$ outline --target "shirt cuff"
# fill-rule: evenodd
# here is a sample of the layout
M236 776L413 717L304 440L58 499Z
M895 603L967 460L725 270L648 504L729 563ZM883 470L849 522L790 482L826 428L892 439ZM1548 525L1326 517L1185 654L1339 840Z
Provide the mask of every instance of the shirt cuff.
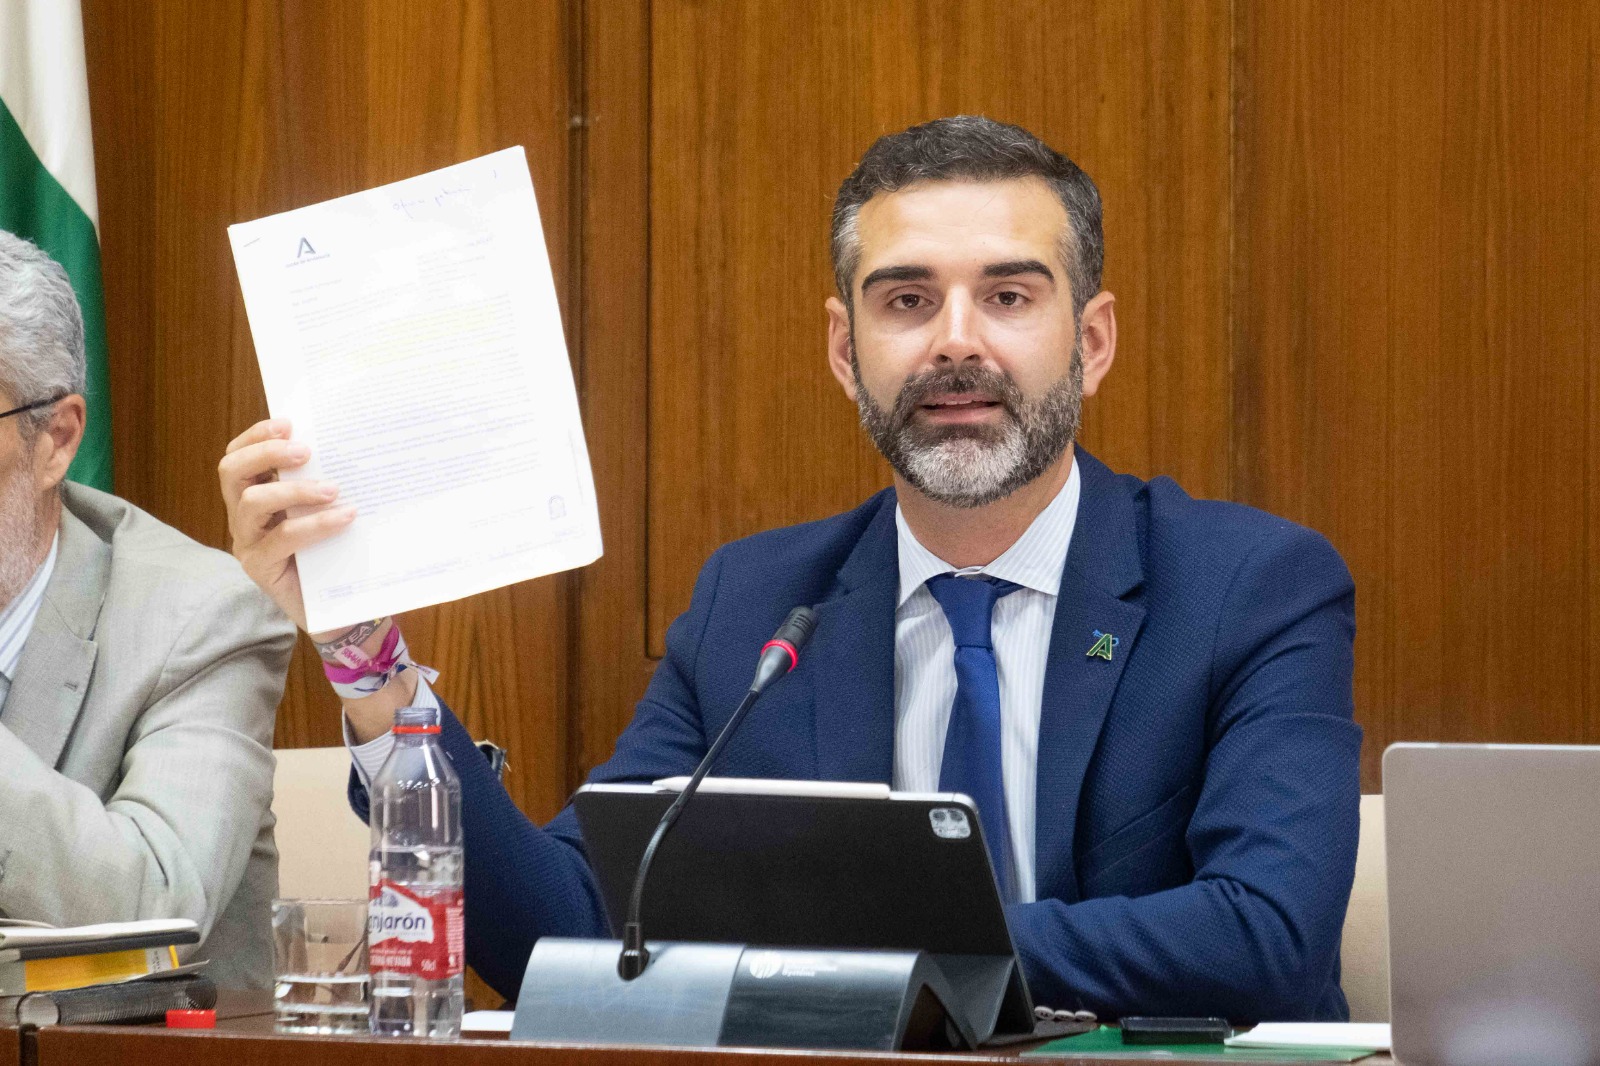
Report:
M395 742L393 732L387 732L365 743L356 742L347 716L342 716L344 741L364 786L370 790L371 782L393 749ZM410 706L440 710L440 705L426 678L419 673L417 690Z

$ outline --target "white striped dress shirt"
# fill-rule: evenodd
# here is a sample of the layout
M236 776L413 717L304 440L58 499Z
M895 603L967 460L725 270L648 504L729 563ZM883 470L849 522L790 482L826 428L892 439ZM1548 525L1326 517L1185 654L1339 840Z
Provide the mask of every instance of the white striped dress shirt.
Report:
M897 506L899 590L895 635L895 744L893 786L897 791L938 792L945 739L957 687L952 631L941 607L924 584L932 576L948 573L991 575L1023 587L997 601L990 624L1001 697L1003 781L1011 833L1018 901L1036 900L1035 851L1037 756L1043 688L1061 576L1079 508L1080 479L1075 458L1067 481L1055 498L1012 546L987 566L958 569L938 558L917 540Z
M45 559L24 588L0 613L0 709L3 707L27 640L43 600L44 592L54 568L59 540L58 532Z

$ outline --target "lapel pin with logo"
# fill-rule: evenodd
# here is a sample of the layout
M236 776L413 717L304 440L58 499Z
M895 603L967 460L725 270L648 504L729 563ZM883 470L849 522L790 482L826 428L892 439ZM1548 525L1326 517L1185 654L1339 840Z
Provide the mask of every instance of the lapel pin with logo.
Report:
M1099 630L1094 630L1095 641L1088 651L1086 657L1096 657L1112 662L1114 648L1120 643L1120 639L1109 633L1104 633Z

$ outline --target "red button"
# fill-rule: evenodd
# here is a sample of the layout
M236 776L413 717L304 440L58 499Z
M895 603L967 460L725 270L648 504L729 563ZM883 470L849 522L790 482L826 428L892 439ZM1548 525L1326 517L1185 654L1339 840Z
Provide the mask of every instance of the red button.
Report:
M211 1029L216 1027L216 1014L214 1009L196 1009L184 1010L174 1009L166 1012L166 1024L167 1028L188 1029Z

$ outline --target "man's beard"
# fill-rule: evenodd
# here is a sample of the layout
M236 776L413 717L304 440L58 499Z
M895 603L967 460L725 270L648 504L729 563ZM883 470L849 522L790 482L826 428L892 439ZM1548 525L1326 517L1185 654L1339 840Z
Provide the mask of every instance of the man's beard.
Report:
M40 511L39 502L27 464L19 460L10 474L0 481L0 611L4 610L28 584L38 567L38 561L35 557L40 533Z
M905 481L931 499L954 507L972 508L992 503L1037 479L1060 458L1075 438L1081 419L1083 372L1080 344L1075 342L1068 373L1035 401L1027 401L1014 381L998 371L975 366L960 366L926 372L908 381L898 395L892 411L886 411L867 393L851 343L860 422L890 465ZM1000 402L1005 416L999 425L927 425L914 421L921 405L930 395L984 393Z

